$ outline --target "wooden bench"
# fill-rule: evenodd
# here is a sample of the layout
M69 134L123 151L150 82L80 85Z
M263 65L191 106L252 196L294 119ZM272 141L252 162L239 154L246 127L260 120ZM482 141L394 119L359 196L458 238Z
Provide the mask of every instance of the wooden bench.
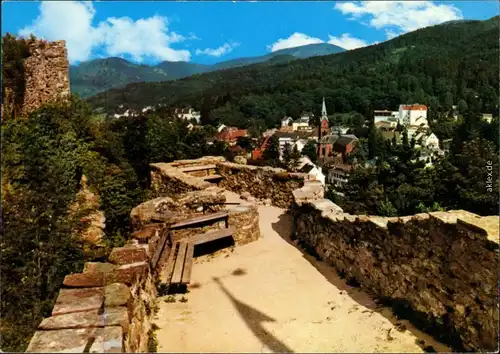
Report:
M221 220L225 220L226 227L228 227L228 212L218 212L216 213L207 214L191 218L178 222L174 224L170 225L170 229L172 230L195 226L201 224L212 223Z
M160 277L160 282L163 284L168 284L170 289L177 289L186 286L190 282L194 250L194 244L182 241L178 242L175 242L170 252L165 268Z
M233 227L229 227L227 228L196 235L182 240L183 241L191 243L195 246L199 245L220 239L228 237L232 237L234 233Z

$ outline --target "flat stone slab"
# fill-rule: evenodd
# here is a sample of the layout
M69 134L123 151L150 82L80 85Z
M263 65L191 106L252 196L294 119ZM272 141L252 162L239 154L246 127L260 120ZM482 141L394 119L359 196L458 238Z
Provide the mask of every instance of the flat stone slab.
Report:
M41 330L77 329L84 328L90 328L110 326L121 326L126 333L129 328L129 317L127 307L113 307L111 308L106 308L103 314L99 314L99 310L71 313L49 317L45 319L40 323L39 328Z
M94 330L90 328L86 328L82 329L68 329L45 331L36 331L27 348L26 352L35 352L42 353L40 352L61 353L83 353L89 339Z
M113 271L118 268L116 265L110 263L104 262L86 262L84 266L84 270L83 271L84 273L88 272L91 273L95 272L108 273Z
M52 316L54 316L69 313L93 310L101 307L104 301L104 292L103 288L84 288L80 289L60 289L58 297L52 311Z
M89 352L92 353L120 353L124 352L123 347L123 332L121 327L117 326L106 327L97 329L95 333L95 341L91 346Z
M70 287L100 287L104 285L104 277L102 272L86 272L73 274L68 275L64 278L63 285Z
M148 263L144 262L138 262L134 263L122 265L117 269L114 272L106 274L106 284L119 283L123 283L127 285L132 285L139 279L146 275L149 267Z
M146 252L143 248L132 246L128 246L124 247L114 248L108 258L110 262L114 264L121 265L145 261L147 260L147 256Z

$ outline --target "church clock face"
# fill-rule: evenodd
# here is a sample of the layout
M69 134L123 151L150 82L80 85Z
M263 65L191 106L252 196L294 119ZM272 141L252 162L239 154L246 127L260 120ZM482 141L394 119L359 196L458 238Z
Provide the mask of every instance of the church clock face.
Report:
M321 122L323 128L328 128L328 121L327 120L323 120L322 123Z

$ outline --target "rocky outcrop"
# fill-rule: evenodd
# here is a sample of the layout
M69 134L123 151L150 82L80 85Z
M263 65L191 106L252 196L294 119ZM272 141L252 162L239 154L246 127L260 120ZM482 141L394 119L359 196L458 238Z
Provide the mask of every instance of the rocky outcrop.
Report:
M80 182L80 189L76 196L76 202L70 206L70 213L73 215L81 214L81 230L76 230L78 239L83 241L87 245L92 246L103 247L103 239L105 235L105 223L106 219L103 211L99 210L100 206L100 199L98 195L90 190L88 185L86 176L83 175Z
M464 211L437 212L390 218L344 214L340 208L327 199L300 201L292 210L296 225L296 237L304 247L314 250L320 258L336 268L340 274L357 283L368 292L393 303L404 304L425 329L433 331L442 340L454 345L461 345L468 350L496 351L498 347L498 226L500 221L498 216L483 217Z
M288 208L294 201L292 192L296 189L300 188L308 178L307 174L297 173L289 173L282 169L277 168L243 165L227 162L222 162L217 164L218 173L223 176L223 180L219 184L219 186L236 193L241 194L248 191L253 197L261 199L271 199L272 205L283 208Z
M25 115L37 109L43 104L55 102L69 97L70 93L69 72L69 65L65 41L46 42L42 40L38 40L33 42L29 43L29 48L30 56L24 60L25 84L25 90L22 111Z

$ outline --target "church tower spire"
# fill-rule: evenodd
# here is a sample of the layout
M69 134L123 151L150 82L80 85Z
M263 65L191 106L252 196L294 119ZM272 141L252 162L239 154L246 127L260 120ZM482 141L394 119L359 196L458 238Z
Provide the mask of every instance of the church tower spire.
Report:
M323 98L322 107L322 112L321 110L322 118L321 116L322 121L324 119L328 119L327 114L325 100L324 96Z

